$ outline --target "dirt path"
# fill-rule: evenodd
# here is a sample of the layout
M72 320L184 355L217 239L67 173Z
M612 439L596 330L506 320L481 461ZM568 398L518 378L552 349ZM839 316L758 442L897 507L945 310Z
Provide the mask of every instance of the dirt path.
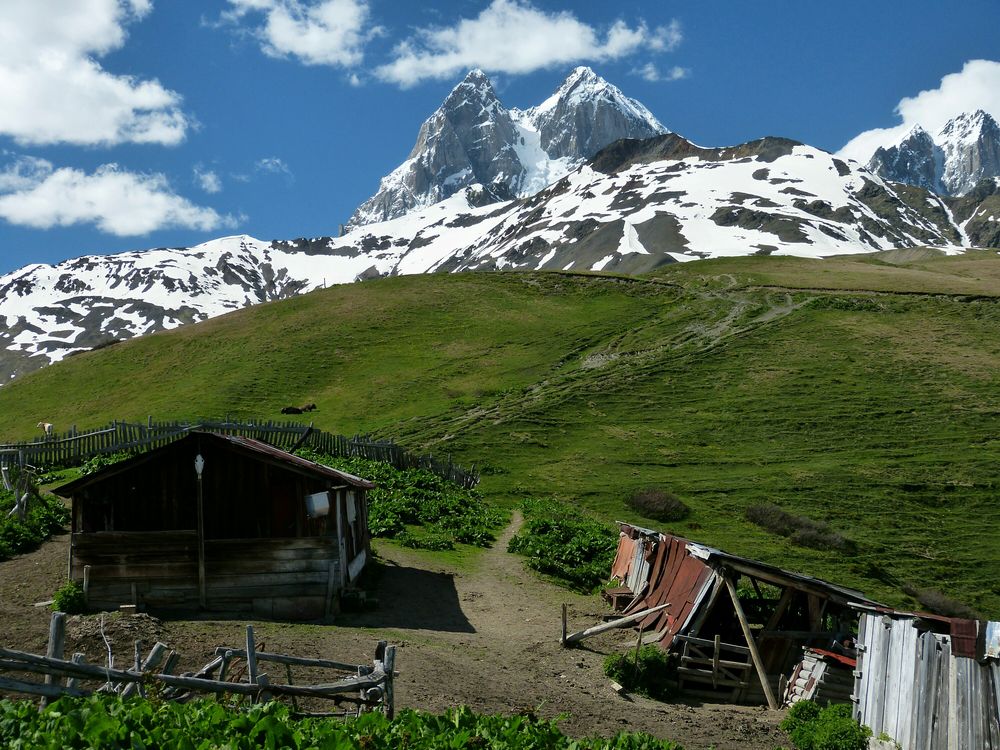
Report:
M377 550L385 566L377 587L379 607L371 612L341 615L334 626L255 622L255 631L268 650L366 663L380 637L398 645L397 706L437 711L462 703L482 712L516 712L530 709L545 717L566 716L560 725L569 735L609 735L625 730L646 732L681 743L688 750L769 750L789 742L776 727L783 713L759 708L722 705L664 704L638 697L627 699L613 693L602 670L603 656L634 644L634 631L619 631L588 640L584 648L565 649L558 645L561 603L568 603L571 630L597 623L607 610L597 597L583 597L544 581L525 569L522 558L506 553L507 543L522 521L518 513L493 548L457 559L382 543ZM38 551L0 564L0 643L44 653L49 611L32 604L48 598L65 577L66 537L49 542ZM142 622L108 624L116 654L128 658L132 639L141 638L147 646L158 638L183 653L182 670L208 662L217 646L241 644L246 620L155 621L138 617ZM102 660L102 649L94 618L70 618L67 649L84 651L92 660Z

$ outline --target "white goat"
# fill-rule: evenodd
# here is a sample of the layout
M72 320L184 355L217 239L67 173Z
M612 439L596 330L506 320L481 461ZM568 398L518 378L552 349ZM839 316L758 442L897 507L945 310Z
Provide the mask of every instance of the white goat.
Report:
M45 422L39 422L36 426L44 432L46 436L51 436L53 432L53 424Z

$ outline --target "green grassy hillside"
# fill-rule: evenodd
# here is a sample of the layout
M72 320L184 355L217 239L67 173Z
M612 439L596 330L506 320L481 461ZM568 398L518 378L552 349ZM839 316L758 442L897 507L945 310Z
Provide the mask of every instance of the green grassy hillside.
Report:
M335 432L373 431L417 448L484 465L483 492L503 503L528 495L554 495L606 517L641 521L623 503L632 490L653 486L671 490L693 508L690 517L669 527L699 541L850 585L893 604L912 604L903 587L937 589L995 618L1000 616L1000 525L994 510L1000 454L1000 257L988 251L950 259L928 251L817 261L788 258L744 258L677 265L646 279L550 274L478 274L397 278L333 288L71 358L0 389L0 439L30 435L37 420L83 427L116 418L235 415L278 418L281 406L314 401L316 424ZM850 553L801 548L744 520L745 508L769 502L823 523L857 543Z

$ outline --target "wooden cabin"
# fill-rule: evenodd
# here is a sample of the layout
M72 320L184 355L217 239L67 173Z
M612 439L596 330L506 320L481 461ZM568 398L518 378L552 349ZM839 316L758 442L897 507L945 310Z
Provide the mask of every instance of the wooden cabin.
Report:
M316 619L336 612L340 594L362 572L370 552L366 492L375 486L369 481L302 458L249 438L204 432L193 432L177 441L65 484L55 491L73 502L69 578L83 585L90 609L115 609L127 603L157 611L201 611L291 619Z

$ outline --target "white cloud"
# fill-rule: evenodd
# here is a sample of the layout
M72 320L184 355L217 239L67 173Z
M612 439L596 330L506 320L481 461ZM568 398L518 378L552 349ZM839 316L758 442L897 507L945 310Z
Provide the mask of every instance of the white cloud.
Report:
M888 145L897 141L918 124L930 133L935 133L950 119L963 112L974 112L980 108L1000 120L1000 62L985 60L972 60L965 63L961 71L944 76L937 88L925 90L912 97L903 98L894 110L901 120L896 126L865 131L854 138L840 150L839 155L865 163L878 147Z
M211 194L215 194L221 192L222 188L222 183L220 178L217 173L209 169L205 169L200 165L194 166L194 174L195 180L199 187L205 192Z
M0 193L12 192L26 189L36 185L47 177L52 171L52 165L49 161L35 157L19 155L14 155L13 161L0 171ZM4 151L5 156L11 155Z
M581 21L569 11L547 12L536 7L526 0L493 0L477 17L462 19L452 26L425 27L417 30L412 37L399 43L393 51L394 60L376 69L376 76L407 88L427 79L443 79L476 67L495 73L523 74L546 68L586 61L601 61L625 58L640 52L661 52L675 49L683 37L679 23L675 20L668 26L651 29L642 20L632 27L622 20L617 21L602 35L598 29Z
M20 157L0 172L0 217L12 224L41 229L91 223L102 231L119 236L140 235L164 228L186 228L206 231L234 224L232 217L221 216L211 208L198 206L173 192L163 174L133 174L113 164L103 165L91 174L72 168L56 168L49 162L31 157Z
M254 168L258 173L283 175L290 180L294 180L294 176L291 170L283 160L277 157L265 157L260 159L255 163Z
M674 66L664 71L660 71L658 67L652 63L648 63L640 67L632 70L632 74L637 75L649 82L674 81L686 78L690 75L690 69L678 66Z
M384 32L381 27L369 25L370 11L366 0L228 0L233 8L223 16L224 20L239 22L247 16L263 14L263 23L250 31L259 40L265 54L275 57L294 57L304 64L352 67L362 63L365 44L372 38Z
M190 123L180 109L180 96L156 81L109 73L94 59L122 47L126 40L125 24L144 18L151 10L150 0L3 0L0 9L0 132L23 144L111 145L125 142L173 144L181 142Z

